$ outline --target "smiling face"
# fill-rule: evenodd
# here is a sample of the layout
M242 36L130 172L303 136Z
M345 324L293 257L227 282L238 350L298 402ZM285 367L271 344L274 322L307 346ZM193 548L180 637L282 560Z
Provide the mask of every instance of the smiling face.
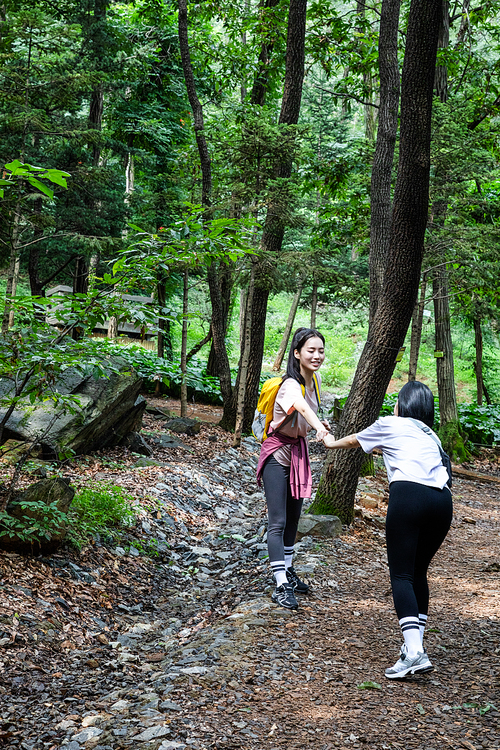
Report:
M301 373L304 377L317 371L321 366L325 358L324 343L319 337L314 336L306 340L306 341L300 350L296 349L294 351L294 355L299 362Z

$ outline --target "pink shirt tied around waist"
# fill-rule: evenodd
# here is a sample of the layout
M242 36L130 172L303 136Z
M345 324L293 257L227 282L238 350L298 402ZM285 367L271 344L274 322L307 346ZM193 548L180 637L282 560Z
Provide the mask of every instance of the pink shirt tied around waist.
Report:
M263 468L266 461L274 452L285 445L291 446L290 481L291 492L293 499L310 498L312 491L312 479L307 441L305 437L299 436L294 438L278 432L268 436L262 445L257 470L257 480L258 486L261 486Z

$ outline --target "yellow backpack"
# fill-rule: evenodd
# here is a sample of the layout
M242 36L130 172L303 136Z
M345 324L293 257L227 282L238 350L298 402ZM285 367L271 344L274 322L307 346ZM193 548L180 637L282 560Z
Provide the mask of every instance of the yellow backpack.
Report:
M273 418L274 406L277 394L280 387L284 381L280 375L269 379L263 384L252 424L252 432L256 440L261 443L268 437L267 432L270 424ZM317 400L319 406L321 402L319 388L316 375L314 372L313 377L314 386ZM277 431L294 418L295 414L293 413L286 416L284 420L279 424L275 431ZM301 384L302 395L305 397L305 386Z

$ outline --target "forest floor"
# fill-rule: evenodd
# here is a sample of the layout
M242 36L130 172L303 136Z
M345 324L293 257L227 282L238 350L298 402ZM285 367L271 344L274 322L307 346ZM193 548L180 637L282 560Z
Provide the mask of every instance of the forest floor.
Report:
M133 468L137 457L118 449L73 464L67 470L76 485L94 479L122 484L140 500L143 516L129 537L137 546L95 544L80 553L65 549L45 559L0 553L0 747L28 750L117 750L124 748L155 750L275 749L398 748L421 750L500 748L500 484L454 479L454 518L451 531L430 568L431 606L426 644L435 671L399 682L385 680L383 671L397 660L401 639L390 595L383 529L388 487L383 472L359 482L356 522L337 539L303 539L299 545L296 567L311 586L311 595L301 598L299 612L288 612L272 604L270 581L263 544L265 505L252 477L259 448L248 438L239 451L230 448L229 436L206 417L198 437L182 437L184 448L154 450L159 466ZM487 453L471 467L499 477L500 464L494 452ZM315 481L320 473L324 449L313 442L311 449ZM151 538L167 541L153 557L141 553Z

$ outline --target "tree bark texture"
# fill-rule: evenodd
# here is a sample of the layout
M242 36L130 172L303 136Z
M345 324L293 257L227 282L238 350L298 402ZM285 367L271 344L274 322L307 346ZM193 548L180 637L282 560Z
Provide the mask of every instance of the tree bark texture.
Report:
M448 422L458 422L458 416L455 385L454 380L454 366L450 319L449 292L448 273L446 264L442 264L435 269L433 280L433 288L435 319L435 344L436 352L442 352L444 356L436 358L436 371L440 410L440 427L444 427Z
M449 0L440 0L443 4L443 14L439 32L438 45L438 49L445 49L449 46L450 34ZM447 67L444 65L437 65L435 79L435 91L441 102L446 102L448 98L448 82Z
M395 145L397 132L400 88L400 78L398 56L398 31L400 8L400 0L382 0L379 41L380 102L378 118L378 130L371 179L371 210L369 267L370 281L370 306L369 319L373 320L381 294L387 258L391 223L391 187Z
M280 345L272 369L275 371L279 371L281 367L286 349L287 348L298 307L302 293L303 288L302 283L300 283L294 295Z
M3 334L7 332L9 328L10 316L15 295L15 290L14 281L16 274L16 268L19 258L18 244L20 215L21 205L18 203L15 208L11 240L11 247L7 277L3 316L1 332Z
M220 292L220 307L222 318L222 328L225 342L230 321L232 292L234 283L234 264L219 263L217 267L217 274ZM213 342L212 343L208 358L206 370L208 375L218 377L220 373L220 367Z
M203 110L197 94L192 67L188 36L188 23L187 0L179 0L178 25L178 30L181 58L187 92L193 116L193 125L199 154L202 177L202 205L207 207L211 205L211 190L212 186L211 167L211 161L204 132L204 123Z
M246 315L244 329L244 342L240 368L240 376L239 387L237 393L237 402L235 428L234 434L233 447L239 447L241 443L241 439L244 421L244 412L246 391L248 367L250 358L252 329L251 324L250 317ZM251 307L254 288L254 264L252 268L247 297L248 301L248 306Z
M279 120L280 125L296 125L299 119L304 75L305 53L305 36L307 0L290 0L288 21L286 63L284 87ZM270 290L266 270L267 263L261 261L255 268L255 284L250 314L250 322L252 330L249 365L247 376L245 411L243 428L245 432L250 429L258 397L264 345L267 304ZM260 245L263 255L279 252L282 246L285 228L280 208L271 198L268 206ZM292 173L292 160L287 158L276 165L275 178L288 179ZM236 414L236 405L234 399L225 411L221 425L234 425Z
M260 5L261 9L261 17L262 21L256 34L261 34L262 40L257 68L257 72L252 89L251 96L251 104L259 106L264 106L268 86L269 72L269 65L274 44L274 40L278 32L274 24L269 23L271 11L278 6L280 0L263 0Z
M188 319L189 293L188 285L189 279L188 270L186 268L183 275L183 316L182 325L181 348L181 370L180 417L187 417L187 359L186 361L187 349Z
M401 103L400 148L398 174L395 190L388 259L382 292L355 375L353 384L340 421L338 435L342 436L362 430L378 417L385 393L393 372L396 356L404 340L412 315L419 285L429 197L430 143L432 103L438 32L441 15L441 5L433 0L411 0L402 77ZM326 463L311 512L335 513L346 523L352 522L354 514L354 499L363 452L359 449L348 451L333 451Z
M478 406L482 406L483 402L483 368L482 364L483 352L483 341L481 323L480 317L476 316L474 319L475 347L475 369L477 392L477 402Z
M310 328L315 330L316 326L317 309L318 299L318 285L314 280L313 284L311 302L311 315Z
M109 0L95 0L94 5L94 10L93 21L90 28L90 39L93 50L93 59L99 63L101 67L104 63L105 49L105 39L103 33L103 25L106 21L107 9ZM91 93L88 124L90 129L101 131L104 108L104 87L102 83L98 83ZM94 144L93 146L92 163L95 168L99 165L101 150L100 145Z
M411 338L409 362L408 381L412 381L416 380L417 368L423 323L423 315L425 304L425 297L427 285L427 274L423 273L420 290L420 298L415 306L412 318Z

